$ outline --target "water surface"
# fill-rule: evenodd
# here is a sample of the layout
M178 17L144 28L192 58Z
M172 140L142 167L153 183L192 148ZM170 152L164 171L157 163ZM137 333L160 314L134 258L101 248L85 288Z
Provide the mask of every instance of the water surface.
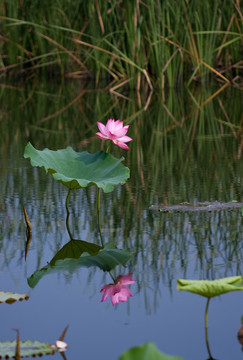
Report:
M213 280L222 277L240 275L242 271L242 210L196 213L164 213L149 210L150 205L167 204L172 205L185 201L195 203L199 201L242 201L242 178L241 139L239 129L239 115L242 111L241 94L231 88L220 94L231 122L227 124L216 98L199 110L188 94L169 92L167 102L175 119L170 117L159 99L154 95L147 112L138 104L136 97L129 96L130 100L112 98L106 93L88 93L72 107L49 119L47 117L59 110L75 97L78 87L72 83L58 91L54 86L49 88L39 85L29 101L24 103L31 91L27 84L24 93L6 89L2 94L3 105L2 114L0 194L0 266L1 290L30 294L30 300L12 305L1 304L1 318L0 335L1 341L15 339L13 328L19 328L22 341L28 339L54 343L68 324L69 328L65 339L68 344L67 359L83 358L88 359L104 358L108 360L118 359L119 355L130 347L151 341L163 352L190 360L208 358L204 333L204 312L207 300L196 295L176 290L176 280L180 278ZM101 220L104 239L132 252L132 257L126 269L122 267L115 269L115 275L132 273L136 283L130 287L134 297L114 308L109 301L101 303L100 289L106 284L111 282L109 275L98 269L81 268L76 274L63 273L44 276L34 289L30 289L26 280L34 271L46 265L60 248L69 240L66 224L65 198L68 190L40 169L32 168L28 160L23 159L24 147L29 139L38 150L47 147L55 150L70 145L76 150L94 152L100 149L101 141L95 136L97 120L105 122L109 116L130 122L129 134L133 139L129 153L117 148L112 149L114 156L125 156L124 164L131 168L131 176L127 183L108 194L101 194ZM233 292L212 300L209 309L209 340L212 354L219 360L242 359L242 352L237 337L242 311L242 292ZM70 226L74 238L99 244L96 209L97 191L94 187L73 192L70 201ZM26 209L33 228L32 240L26 262L23 255L26 240L23 205ZM214 90L195 90L195 97L199 91L206 100ZM183 119L187 119L178 125L175 121ZM60 354L56 354L51 358L60 358Z

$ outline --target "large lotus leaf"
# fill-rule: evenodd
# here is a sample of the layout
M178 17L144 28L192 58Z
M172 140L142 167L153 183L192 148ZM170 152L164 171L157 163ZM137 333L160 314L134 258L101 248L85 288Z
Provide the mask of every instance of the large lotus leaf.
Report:
M223 278L216 280L195 280L177 279L177 290L188 291L208 298L218 296L228 292L235 291L243 291L243 280L242 276L236 276L234 277L229 277Z
M27 280L28 284L31 288L35 287L39 281L43 276L57 272L65 272L73 273L77 271L80 267L89 267L94 266L98 267L104 271L110 271L118 265L125 265L130 258L131 258L131 254L125 250L117 249L114 244L107 243L104 248L100 248L99 252L95 255L92 255L87 252L82 252L79 258L68 257L64 258L63 257L64 252L62 252L63 248L66 247L65 251L71 256L69 251L67 247L72 246L72 239L68 244L64 245L64 246L53 258L48 265L40 269L35 271ZM60 258L58 255L59 252ZM74 240L77 242L78 240Z
M31 341L29 340L25 342L20 341L20 352L21 358L24 357L30 357L41 356L49 354L53 354L55 352L55 348L52 348L50 344L46 343L41 343L37 341ZM0 342L0 359L6 358L13 358L15 357L16 345L16 340L11 342L9 341L4 342Z
M167 355L159 351L154 343L147 343L137 347L134 347L125 352L120 356L119 360L182 360L182 358L177 356L175 356Z
M66 186L71 189L77 189L95 185L99 188L102 188L106 193L112 191L116 185L125 183L130 175L130 170L120 162L125 158L118 159L107 153L99 151L94 154L91 154L86 151L84 152L76 152L70 147L55 151L45 149L41 151L36 149L29 143L25 146L24 157L31 159L31 165L43 168L47 172L51 174L57 180Z
M21 294L9 292L0 291L0 303L7 302L5 303L11 304L17 301L27 300L29 299L29 295L25 294Z

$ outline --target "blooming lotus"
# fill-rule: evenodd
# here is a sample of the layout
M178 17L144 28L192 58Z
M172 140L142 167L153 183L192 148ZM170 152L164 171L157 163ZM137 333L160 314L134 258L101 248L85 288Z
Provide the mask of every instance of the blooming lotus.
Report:
M103 124L99 122L97 122L98 127L100 131L95 134L100 138L104 140L110 140L116 145L124 149L129 150L129 148L126 143L133 140L131 138L127 136L126 137L127 130L128 132L129 125L123 126L123 121L111 119L109 119L106 125Z
M127 297L131 297L133 296L127 286L128 285L135 283L135 281L131 280L132 274L128 274L128 275L121 276L123 275L118 276L114 283L106 285L99 291L104 293L101 302L106 301L109 296L111 299L112 305L119 303L119 301L123 302L127 302Z

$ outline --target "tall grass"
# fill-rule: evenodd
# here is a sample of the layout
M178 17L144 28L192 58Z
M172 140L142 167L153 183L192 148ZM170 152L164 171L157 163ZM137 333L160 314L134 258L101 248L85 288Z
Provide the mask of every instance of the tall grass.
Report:
M0 0L2 34L1 39L1 71L15 73L20 71L31 72L41 69L56 74L72 77L92 76L98 82L101 77L114 81L118 84L126 79L133 80L129 83L131 88L144 86L164 88L165 84L172 86L181 82L204 81L213 76L224 82L231 81L237 86L241 86L242 78L240 62L242 58L242 14L239 1L235 0L209 1L189 1L183 0L179 2L167 0L162 1L146 0L102 1L98 0L92 1L79 0L75 1L47 0L38 1L22 0Z

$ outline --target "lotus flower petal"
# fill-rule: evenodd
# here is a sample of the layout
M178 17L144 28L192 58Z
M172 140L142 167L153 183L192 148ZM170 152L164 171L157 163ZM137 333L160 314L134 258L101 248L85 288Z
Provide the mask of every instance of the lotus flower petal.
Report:
M113 305L114 305L120 302L127 302L127 298L133 296L129 289L128 289L126 285L132 284L136 282L133 280L131 280L132 274L128 274L130 275L121 276L123 275L118 276L114 283L112 284L104 285L100 292L104 293L101 302L106 301L110 296L112 304Z
M117 141L118 140L114 140L113 143L118 146L126 150L129 150L130 149L125 143Z
M109 138L110 137L106 136L99 132L97 132L96 135L100 138L104 140L108 140Z
M108 297L111 297L111 299L114 295L114 285L112 284L108 284L110 285L105 285L100 291L100 292L104 292L103 296L101 302L102 300L102 302L107 300Z
M121 275L117 277L116 282L118 282L122 284L123 285L127 285L132 284L136 282L135 280L131 280L132 274L131 272L130 274L126 275Z

